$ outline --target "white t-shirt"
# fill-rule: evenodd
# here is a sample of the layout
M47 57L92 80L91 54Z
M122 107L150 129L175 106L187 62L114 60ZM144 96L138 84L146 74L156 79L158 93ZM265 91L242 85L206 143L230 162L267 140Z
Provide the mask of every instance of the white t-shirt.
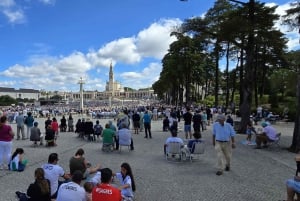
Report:
M121 185L129 184L130 186L130 187L122 189L121 192L122 196L129 197L133 198L134 197L132 189L132 184L131 177L127 175L123 180L123 178L121 173L116 173L116 177L119 181Z
M184 143L182 139L178 137L171 137L167 138L167 139L165 143L166 144L168 144L172 142L179 143L183 146L184 146ZM168 151L168 146L167 148L167 153Z
M101 172L99 171L97 171L95 175L88 181L92 183L95 185L98 185L96 184L101 183Z
M17 168L14 170L18 170L19 166L20 159L19 161L19 159L20 155L18 154L13 158L14 159L10 161L10 167L11 171L13 167L13 162L15 164L15 168Z
M86 201L86 193L83 187L82 187L76 183L72 181L72 182L65 183L60 186L58 192L57 198L56 201Z
M47 164L42 165L42 167L44 170L45 174L45 178L49 180L50 182L51 195L52 195L56 192L58 187L58 183L59 177L62 177L65 173L62 167L58 166L60 165L50 164L49 163Z

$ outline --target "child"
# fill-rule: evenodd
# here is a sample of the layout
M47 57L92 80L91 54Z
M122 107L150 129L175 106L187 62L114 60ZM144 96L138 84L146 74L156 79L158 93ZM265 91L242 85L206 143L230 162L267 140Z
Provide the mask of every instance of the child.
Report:
M134 196L133 193L136 189L134 180L131 168L129 164L127 163L123 163L121 166L121 172L119 173L115 173L114 176L119 180L121 185L119 188L121 191L122 196L124 201L132 201Z
M255 128L253 126L251 122L250 121L247 125L246 134L247 134L247 138L246 139L248 144L252 143L251 142L251 138L253 133L257 134L256 133Z
M20 171L18 172L24 171L25 168L27 163L27 160L23 160L23 158L24 150L21 148L17 148L15 152L13 154L11 158L11 160L9 165L9 169L13 171Z
M92 191L94 186L93 183L89 182L85 182L83 186L86 192L86 201L92 201Z

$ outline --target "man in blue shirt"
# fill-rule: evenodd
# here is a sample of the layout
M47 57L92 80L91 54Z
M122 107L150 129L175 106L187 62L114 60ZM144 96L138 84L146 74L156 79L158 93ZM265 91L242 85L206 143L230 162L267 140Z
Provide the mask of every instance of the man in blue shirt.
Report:
M149 133L149 137L152 138L151 131L151 116L148 111L145 111L145 113L143 117L144 126L145 130L145 138L148 138L148 135Z
M230 169L230 165L232 153L232 148L235 148L235 142L234 140L235 132L233 128L230 124L225 122L226 118L224 114L220 114L217 116L217 120L213 125L213 144L217 153L218 163L218 170L216 173L218 176L223 174L224 167L225 167L225 171L229 171ZM225 160L225 165L224 163Z

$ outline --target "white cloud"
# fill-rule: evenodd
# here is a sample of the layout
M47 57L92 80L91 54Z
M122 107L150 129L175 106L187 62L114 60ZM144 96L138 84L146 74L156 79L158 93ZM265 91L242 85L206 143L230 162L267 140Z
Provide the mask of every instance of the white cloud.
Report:
M56 1L57 0L38 0L42 3L48 5L55 5Z
M152 24L148 28L143 30L138 34L137 39L137 43L138 51L139 51L141 55L148 57L153 57L159 59L160 59L166 54L170 44L176 40L176 36L170 37L170 33L174 30L174 28L179 26L182 22L180 20L176 19L168 19L164 19L160 21Z
M0 3L0 7L7 7L5 8L10 7L15 5L15 1L13 0L1 0Z
M26 22L26 14L24 10L25 10L26 6L21 5L24 3L30 3L30 1L25 1L17 2L17 4L15 0L0 0L0 13L1 13L7 18L9 23L14 24L21 24ZM40 0L38 1L46 5L55 5L56 0Z
M297 30L290 31L288 26L282 24L282 15L283 17L286 13L286 9L287 11L290 7L291 9L291 2L287 2L287 3L280 5L276 8L275 13L279 15L280 17L280 18L275 24L275 28L279 30L283 33L287 35L286 36L288 39L289 40L287 44L288 50L295 50L300 48L299 39L299 34ZM268 6L272 7L278 5L274 3L269 3L265 5Z
M14 10L6 9L2 11L5 16L7 17L9 22L13 24L15 24L24 23L25 21L25 16L22 10L18 9L20 10Z
M80 52L75 52L70 55L66 57L61 58L55 65L55 66L57 69L61 74L79 73L84 73L90 70L91 69L91 65L86 59L84 54Z
M121 83L125 86L128 86L137 89L142 88L151 87L154 82L158 80L162 67L160 63L150 63L149 66L145 67L141 72L125 72L120 74L119 77L122 78L123 82Z
M2 81L4 82L0 82L0 86L3 87L15 88L13 87L18 83L15 81Z
M134 44L135 40L134 38L122 38L111 42L107 44L98 51L98 56L101 57L108 58L112 58L120 62L131 64L141 61L141 57L137 50L135 43Z
M119 68L123 64L132 65L132 69L128 72L124 72L124 68L116 70L123 73L117 74L115 69L115 79L121 82L122 85L138 89L151 86L158 78L162 68L160 63L160 59L167 50L170 44L174 39L170 37L170 33L173 27L180 23L177 19L173 20L163 20L154 23L147 28L138 33L136 37L121 38L106 44L97 50L90 49L85 53L76 51L67 55L60 55L52 56L47 54L49 46L41 43L35 43L36 50L32 51L33 54L27 59L27 65L16 64L9 67L4 71L0 73L5 78L18 80L22 87L38 89L55 90L79 91L78 79L82 76L86 82L84 86L85 90L97 90L101 91L105 89L105 81L108 80L108 68L111 62L115 68ZM153 58L159 62L153 62L149 64L144 63L144 57ZM138 71L136 67L142 65L147 65L142 71Z

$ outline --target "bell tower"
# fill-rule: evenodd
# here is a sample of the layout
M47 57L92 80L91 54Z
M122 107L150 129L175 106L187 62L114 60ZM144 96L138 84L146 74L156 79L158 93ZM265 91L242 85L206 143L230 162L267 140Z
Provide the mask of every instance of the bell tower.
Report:
M109 78L109 91L113 91L114 89L114 78L113 71L112 62L110 63Z

